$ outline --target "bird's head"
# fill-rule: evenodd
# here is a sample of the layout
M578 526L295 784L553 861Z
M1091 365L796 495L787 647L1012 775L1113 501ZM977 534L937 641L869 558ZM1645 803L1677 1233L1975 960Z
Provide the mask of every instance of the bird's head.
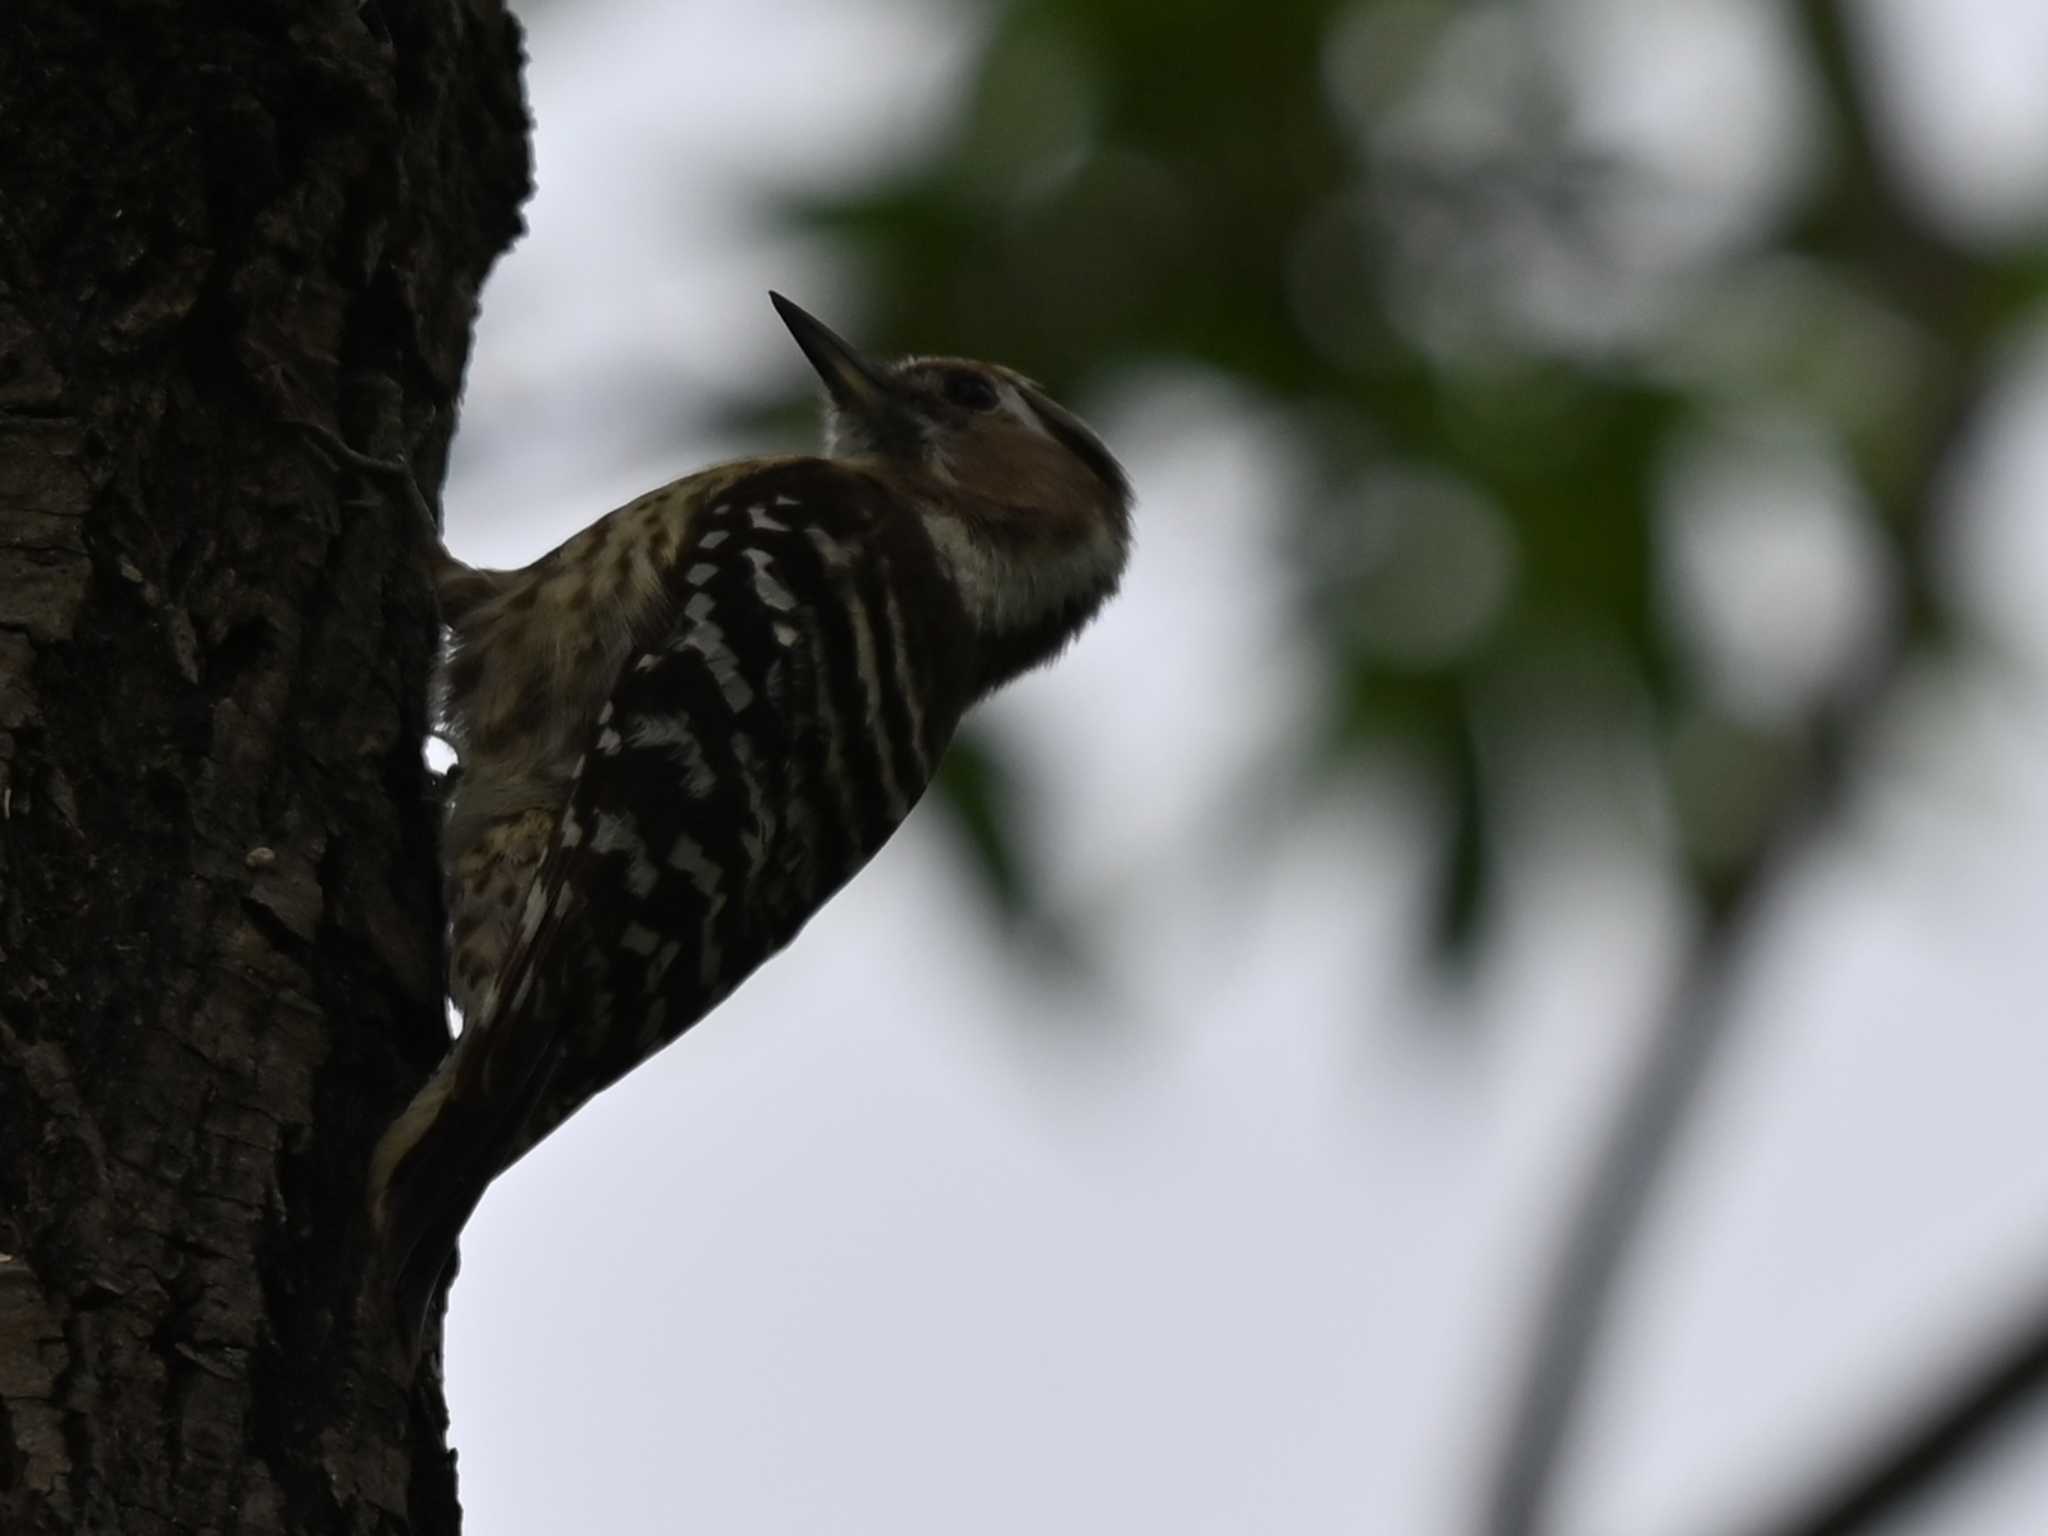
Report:
M946 564L988 654L981 692L1055 656L1115 591L1129 556L1132 489L1116 459L1087 426L1028 379L1000 365L950 358L911 357L891 364L873 362L797 305L771 294L778 312L826 386L826 452L834 458L871 462L912 489L940 558Z

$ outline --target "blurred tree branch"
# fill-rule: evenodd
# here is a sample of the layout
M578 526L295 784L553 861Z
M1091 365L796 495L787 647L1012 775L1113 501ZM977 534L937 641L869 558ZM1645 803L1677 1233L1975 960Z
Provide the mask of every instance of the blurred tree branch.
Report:
M1858 64L1840 0L1805 0L1794 12L1821 90L1839 160L1829 186L1793 239L1861 272L1939 348L1919 386L1918 431L1884 463L1858 466L1893 542L1901 599L1894 622L1814 715L1805 770L1787 782L1751 855L1697 885L1703 901L1700 930L1566 1229L1525 1372L1511 1399L1507 1435L1487 1489L1481 1527L1492 1536L1529 1536L1546 1528L1563 1453L1568 1449L1620 1277L1737 1019L1730 986L1764 931L1789 873L1801 865L1845 801L1852 778L1897 681L1940 632L1929 558L1940 516L1940 479L1974 427L1989 386L1996 327L1984 323L1985 267L1934 230L1902 195L1879 157L1870 82ZM1872 1489L1903 1491L1915 1478L1878 1475Z
M1925 1494L1961 1470L1969 1456L1983 1447L1988 1436L2048 1387L2048 1310L2043 1311L1937 1400L1919 1411L1904 1428L1848 1467L1838 1479L1805 1498L1790 1514L1757 1524L1754 1536L1844 1536L1873 1527L1880 1518Z

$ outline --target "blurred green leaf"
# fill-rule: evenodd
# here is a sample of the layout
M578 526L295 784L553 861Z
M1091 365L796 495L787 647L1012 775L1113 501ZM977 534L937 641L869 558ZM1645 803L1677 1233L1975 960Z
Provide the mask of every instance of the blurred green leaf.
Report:
M945 754L933 784L937 800L966 841L982 877L982 884L999 915L1012 924L1026 917L1034 904L1014 835L1019 822L1013 789L1002 757L991 749L982 734L970 727L961 731Z
M795 227L827 242L867 287L862 339L880 348L997 355L1080 404L1108 380L1150 377L1181 363L1228 376L1298 444L1304 471L1251 509L1299 568L1301 629L1333 680L1319 730L1296 745L1302 765L1332 771L1389 752L1429 765L1442 793L1439 953L1463 955L1482 931L1514 785L1490 780L1473 743L1501 743L1500 763L1527 761L1516 736L1536 730L1514 684L1532 658L1593 657L1652 710L1631 724L1686 832L1680 874L1709 898L1788 779L1789 746L1697 728L1722 716L1709 681L1683 665L1682 618L1661 592L1660 498L1682 435L1748 401L1813 422L1891 527L1933 440L1948 429L1955 361L1986 336L2029 323L2048 297L2048 254L2037 248L1957 261L1945 246L1894 239L1857 152L1795 190L1765 226L1708 245L1662 291L1643 280L1639 209L1670 191L1608 147L1581 141L1556 41L1528 8L1421 0L1306 0L1256 7L1202 0L1164 10L1139 0L1019 0L999 7L956 114L938 140L870 184L782 210ZM998 910L1019 915L1036 902L1000 754L973 737L950 756L940 784ZM1923 552L1899 542L1914 642L1932 630ZM1619 728L1611 712L1559 710L1540 729L1594 736Z

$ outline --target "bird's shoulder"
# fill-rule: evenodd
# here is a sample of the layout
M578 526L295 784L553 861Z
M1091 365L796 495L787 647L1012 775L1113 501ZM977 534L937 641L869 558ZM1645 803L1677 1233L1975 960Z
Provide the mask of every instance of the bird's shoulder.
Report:
M694 541L718 526L765 534L817 532L852 538L901 519L916 498L888 474L885 467L864 461L812 456L788 456L737 461L701 471L669 488L687 507Z

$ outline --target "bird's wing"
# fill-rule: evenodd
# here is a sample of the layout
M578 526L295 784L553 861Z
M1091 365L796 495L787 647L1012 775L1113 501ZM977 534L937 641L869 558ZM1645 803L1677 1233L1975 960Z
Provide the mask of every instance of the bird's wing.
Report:
M680 1035L773 953L885 840L923 788L933 747L949 735L956 708L919 716L915 733L884 709L880 666L897 661L884 630L888 558L862 539L852 511L835 502L842 524L790 494L713 509L674 573L675 621L666 636L625 664L602 711L524 908L506 966L435 1080L385 1140L371 1196L404 1322L415 1341L459 1234L489 1183L593 1095ZM926 736L914 751L888 737Z

